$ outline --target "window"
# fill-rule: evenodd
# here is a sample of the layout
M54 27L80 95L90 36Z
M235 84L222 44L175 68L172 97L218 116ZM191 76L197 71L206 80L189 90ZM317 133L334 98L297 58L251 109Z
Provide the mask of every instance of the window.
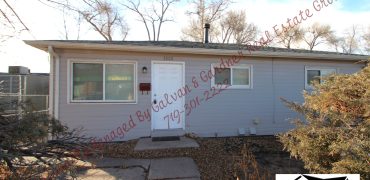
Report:
M75 63L74 65L73 63L73 100L102 100L103 98L103 64L79 64Z
M305 74L305 88L307 89L311 89L313 83L323 83L323 77L331 74L336 73L336 69L334 68L318 68L306 67Z
M214 77L212 80L212 87L216 84L227 85L232 85L228 88L241 89L248 89L252 87L251 85L252 67L251 65L246 65L232 66L228 68L219 68L213 65L212 66Z
M136 63L118 63L114 64L110 63L98 63L73 62L71 68L72 66L72 87L71 92L72 96L71 98L72 102L136 102L136 90L135 86L136 74Z

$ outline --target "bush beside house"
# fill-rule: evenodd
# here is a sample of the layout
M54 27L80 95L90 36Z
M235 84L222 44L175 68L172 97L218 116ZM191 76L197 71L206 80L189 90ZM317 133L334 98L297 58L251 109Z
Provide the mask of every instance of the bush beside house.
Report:
M68 174L73 175L75 160L82 158L81 153L72 153L84 150L91 150L88 152L94 152L87 143L92 140L81 135L81 129L69 129L59 121L51 117L47 114L33 111L27 111L25 103L16 103L15 106L23 109L22 113L14 114L10 114L5 111L0 103L0 179L37 179L41 178L52 179ZM52 141L47 141L50 136L54 137Z
M295 119L296 128L288 132L279 135L280 140L292 156L298 157L304 161L305 167L313 173L360 173L363 179L370 179L370 153L370 65L368 65L358 73L351 75L331 75L325 79L325 83L319 84L315 84L312 92L305 92L304 97L305 103L299 104L282 99L290 108L304 115L305 120Z

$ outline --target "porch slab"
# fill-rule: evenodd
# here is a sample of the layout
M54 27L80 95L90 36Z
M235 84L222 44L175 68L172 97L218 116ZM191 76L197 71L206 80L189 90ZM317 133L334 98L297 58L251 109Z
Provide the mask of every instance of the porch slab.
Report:
M168 129L164 130L154 130L151 132L151 136L152 138L161 137L166 137L179 136L183 136L185 135L185 131L182 129Z
M150 138L143 138L138 141L134 149L136 151L152 150L163 149L183 148L197 148L200 146L199 145L195 140L185 137L180 137L180 140L178 141L152 141L152 139Z
M186 157L178 157L180 158L175 158L155 159L151 160L151 167L149 171L148 179L150 180L169 179L200 179L200 174L196 165L193 159Z

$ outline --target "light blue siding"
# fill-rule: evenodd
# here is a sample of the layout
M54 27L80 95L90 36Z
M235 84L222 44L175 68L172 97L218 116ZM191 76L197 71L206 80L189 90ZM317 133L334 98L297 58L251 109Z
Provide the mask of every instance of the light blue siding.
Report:
M353 73L361 69L362 65L351 62L286 59L262 58L242 58L239 64L253 65L253 89L229 89L222 92L207 102L203 102L186 117L186 131L203 136L230 136L237 135L239 128L244 128L255 127L258 135L269 135L288 130L293 127L287 119L299 116L283 105L279 97L298 102L303 102L302 93L304 86L305 66L328 66L337 68L340 73ZM136 104L91 104L69 103L67 98L68 86L68 65L67 60L73 58L112 60L124 60L137 61L137 83L151 83L151 60L162 61L167 54L144 54L122 53L116 52L112 53L93 51L61 51L60 74L59 119L73 128L84 127L88 136L103 137L128 121L131 114L136 125L125 134L123 139L119 138L114 139L117 141L149 136L151 132L151 121L139 122L135 112L150 109L151 95L138 91L138 100ZM199 77L200 71L208 71L213 63L218 63L221 57L198 56L174 55L172 60L185 62L186 82L192 89L191 93L186 96L186 102L198 96L204 99L204 91L209 90L211 85L210 81L204 83ZM194 89L192 79L195 75L200 86ZM148 69L148 73L144 74L140 71L145 65ZM254 119L259 119L259 124L253 124Z

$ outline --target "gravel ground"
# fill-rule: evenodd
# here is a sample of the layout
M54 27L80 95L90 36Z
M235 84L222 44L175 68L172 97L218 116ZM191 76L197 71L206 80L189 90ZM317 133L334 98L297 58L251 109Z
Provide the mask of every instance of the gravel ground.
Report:
M240 159L241 151L244 143L250 152L254 155L260 169L265 169L273 177L278 173L308 173L303 167L302 162L293 158L290 158L288 153L284 152L281 145L274 136L251 136L247 137L238 137L216 138L194 138L199 143L200 147L196 148L171 149L163 150L152 150L136 152L133 150L138 140L134 140L120 143L110 143L105 145L104 152L104 156L108 157L131 158L144 158L146 159L172 157L190 157L195 160L199 168L202 179L210 179L214 180L219 179L236 179L235 177L237 170L235 164L236 160Z

